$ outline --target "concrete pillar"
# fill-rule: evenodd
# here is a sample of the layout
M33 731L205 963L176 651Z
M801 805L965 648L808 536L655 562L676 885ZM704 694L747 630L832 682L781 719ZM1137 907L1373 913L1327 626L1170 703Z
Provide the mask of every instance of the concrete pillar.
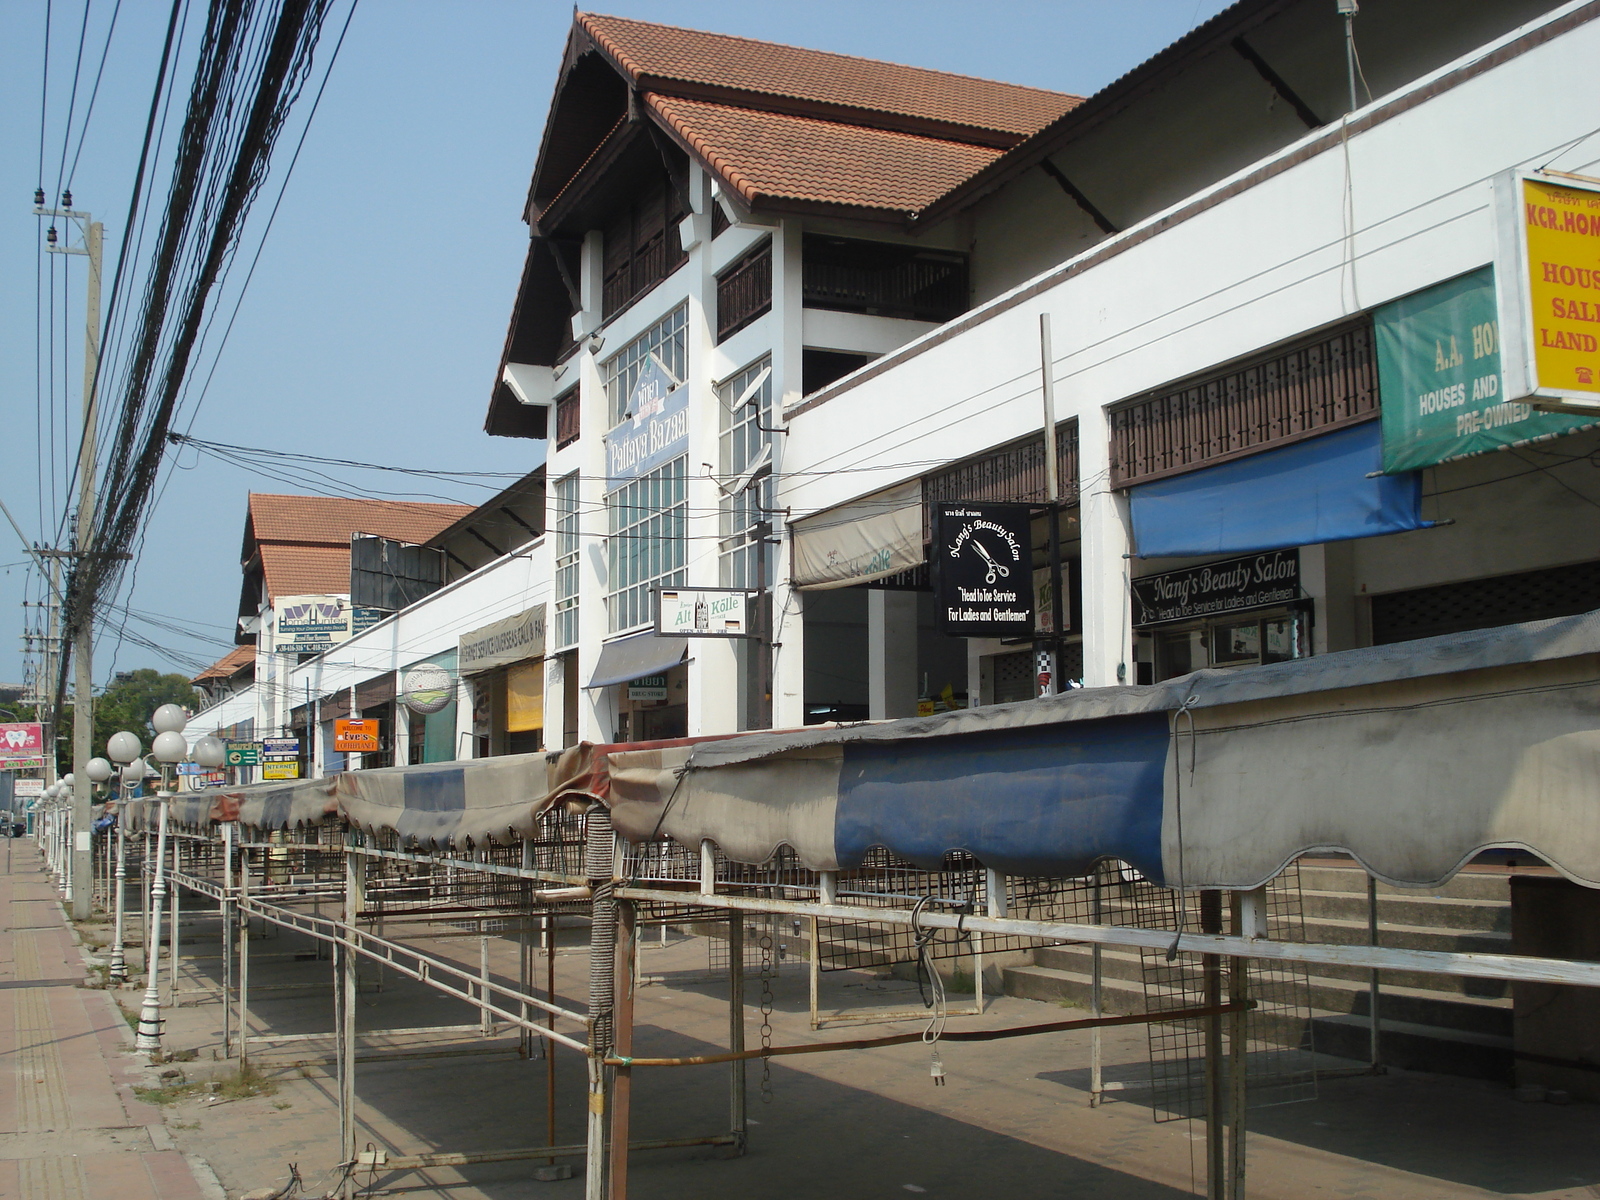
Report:
M1318 655L1357 647L1353 543L1347 541L1300 548L1301 587L1314 603L1312 652Z
M1133 682L1133 666L1128 554L1132 548L1127 498L1112 490L1109 481L1110 456L1109 421L1104 408L1086 408L1079 416L1079 457L1085 686L1094 687Z
M787 436L773 435L773 467L779 512L773 515L774 557L772 720L774 728L797 728L805 722L804 643L804 594L787 586L792 577L791 540L787 533L783 470ZM798 221L785 220L773 232L773 284L774 316L779 323L772 346L774 425L784 425L783 412L803 398L803 281L802 236Z
M918 693L917 666L917 593L870 589L868 593L869 712L872 719L915 716Z

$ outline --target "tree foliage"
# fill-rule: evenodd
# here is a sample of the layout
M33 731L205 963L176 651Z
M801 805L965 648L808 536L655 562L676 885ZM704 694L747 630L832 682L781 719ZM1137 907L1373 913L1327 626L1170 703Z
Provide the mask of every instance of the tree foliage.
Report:
M164 703L174 703L192 713L197 707L196 689L184 675L164 674L149 667L121 675L95 699L92 755L105 757L107 740L115 732L126 730L136 734L147 752L155 734L149 722L154 711ZM71 770L74 705L66 704L56 724L56 760L62 772ZM18 705L13 709L20 720L29 721L39 719L32 705Z

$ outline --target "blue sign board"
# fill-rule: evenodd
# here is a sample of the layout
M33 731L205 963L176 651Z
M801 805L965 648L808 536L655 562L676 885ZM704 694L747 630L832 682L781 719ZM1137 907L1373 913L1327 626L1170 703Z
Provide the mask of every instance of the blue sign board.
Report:
M686 450L688 442L688 388L682 385L673 390L671 379L652 355L642 368L630 395L625 420L605 436L608 493L672 461Z

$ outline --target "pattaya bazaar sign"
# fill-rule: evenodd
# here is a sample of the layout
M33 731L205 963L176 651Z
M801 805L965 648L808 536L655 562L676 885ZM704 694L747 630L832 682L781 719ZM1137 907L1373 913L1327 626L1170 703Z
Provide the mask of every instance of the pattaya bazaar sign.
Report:
M1298 548L1254 555L1133 579L1134 626L1145 627L1288 603L1300 598L1299 559Z
M626 419L605 436L607 482L606 489L608 493L672 461L688 447L688 389L685 385L674 388L670 378L652 354L629 395Z
M1386 474L1403 472L1571 432L1595 423L1588 418L1542 412L1523 402L1507 401L1503 393L1500 336L1494 269L1486 267L1378 308L1374 314L1383 429L1383 467Z

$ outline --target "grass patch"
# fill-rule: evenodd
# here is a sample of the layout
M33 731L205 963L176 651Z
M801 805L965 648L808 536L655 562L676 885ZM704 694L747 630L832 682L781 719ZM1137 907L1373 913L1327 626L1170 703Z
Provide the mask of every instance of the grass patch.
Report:
M246 1068L216 1081L178 1081L160 1087L134 1087L134 1093L142 1102L168 1107L200 1096L215 1096L220 1102L277 1094L277 1084L253 1068Z

